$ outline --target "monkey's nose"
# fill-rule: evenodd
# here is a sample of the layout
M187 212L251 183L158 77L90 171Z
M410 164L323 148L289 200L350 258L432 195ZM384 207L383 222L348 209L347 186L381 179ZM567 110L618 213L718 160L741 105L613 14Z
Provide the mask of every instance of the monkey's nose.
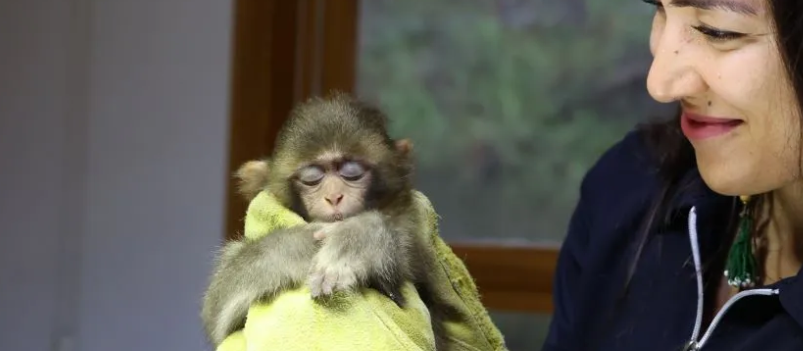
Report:
M343 194L337 193L339 194L334 194L326 196L326 199L331 205L336 206L340 203L343 198Z

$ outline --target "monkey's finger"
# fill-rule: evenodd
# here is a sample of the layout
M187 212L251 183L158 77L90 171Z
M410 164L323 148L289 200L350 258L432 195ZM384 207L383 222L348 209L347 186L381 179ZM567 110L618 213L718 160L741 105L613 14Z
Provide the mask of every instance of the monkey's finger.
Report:
M311 274L309 281L309 285L311 292L312 297L315 298L321 295L322 286L324 277L324 275L321 271L317 270Z
M329 295L332 294L334 286L337 284L338 274L336 270L328 269L323 279L321 286L322 293L325 295Z
M316 231L313 235L314 239L319 240L323 240L328 236L328 232L327 232L324 230L319 230L321 231Z
M351 271L341 271L335 286L336 290L349 290L357 284L357 279L355 274Z

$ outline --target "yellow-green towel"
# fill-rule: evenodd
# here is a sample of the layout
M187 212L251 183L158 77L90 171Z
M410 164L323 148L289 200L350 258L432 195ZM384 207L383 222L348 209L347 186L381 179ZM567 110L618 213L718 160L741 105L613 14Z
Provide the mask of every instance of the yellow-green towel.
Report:
M403 311L375 290L365 289L361 292L337 294L334 303L322 305L311 300L309 289L305 287L283 293L270 302L254 304L249 311L245 328L231 335L218 347L218 351L434 351L434 341L428 311L412 286L407 284L402 291L409 305ZM417 207L426 213L427 222L420 235L426 235L438 253L442 269L436 272L440 282L435 290L459 313L460 321L446 326L451 345L450 350L481 351L506 351L501 333L493 324L485 308L481 305L476 287L463 263L441 239L438 232L438 218L429 200L422 193L416 193ZM275 229L304 223L303 219L277 202L273 196L263 191L251 201L246 214L244 235L247 240L257 238Z

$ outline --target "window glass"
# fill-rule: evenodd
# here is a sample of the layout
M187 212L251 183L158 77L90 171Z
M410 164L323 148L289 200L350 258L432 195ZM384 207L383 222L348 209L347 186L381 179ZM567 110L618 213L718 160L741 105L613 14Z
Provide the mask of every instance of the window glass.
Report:
M587 1L583 0L457 0L373 0L361 1L356 86L357 95L381 106L391 116L393 134L413 139L417 160L417 187L431 199L442 218L442 236L449 241L485 241L523 243L558 243L563 239L572 210L577 202L580 180L596 159L638 122L657 114L660 107L646 93L645 82L651 59L648 47L649 30L654 8L638 0Z

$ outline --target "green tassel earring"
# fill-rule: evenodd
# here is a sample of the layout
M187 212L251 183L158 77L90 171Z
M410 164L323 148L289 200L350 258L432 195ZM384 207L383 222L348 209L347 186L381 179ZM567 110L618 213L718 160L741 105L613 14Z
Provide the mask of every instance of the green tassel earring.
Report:
M751 196L740 196L743 206L740 215L739 226L737 234L728 256L725 274L729 285L738 288L746 288L753 287L757 281L757 263L754 255L752 235L753 221L748 212L748 204Z

